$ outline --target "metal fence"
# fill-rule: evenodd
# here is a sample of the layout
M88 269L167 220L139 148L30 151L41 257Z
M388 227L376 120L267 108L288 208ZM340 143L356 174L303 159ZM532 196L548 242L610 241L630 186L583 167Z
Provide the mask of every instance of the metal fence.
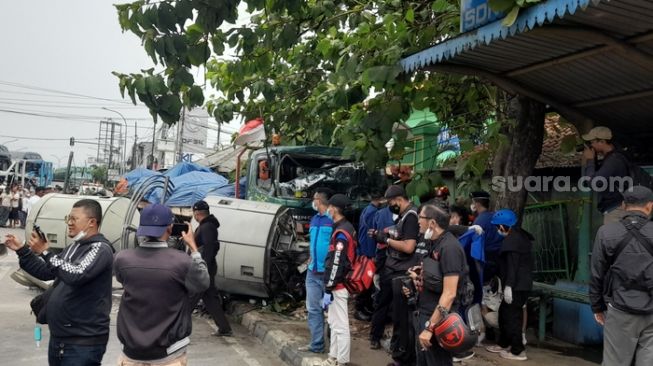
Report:
M525 210L521 226L535 237L534 246L535 268L533 273L535 281L553 283L558 279L570 280L570 272L568 256L568 246L569 240L567 207L565 202L552 202L529 206Z

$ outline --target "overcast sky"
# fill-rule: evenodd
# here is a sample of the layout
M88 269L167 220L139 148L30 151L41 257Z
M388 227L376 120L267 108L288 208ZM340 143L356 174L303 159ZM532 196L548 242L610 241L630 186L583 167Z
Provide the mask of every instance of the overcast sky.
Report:
M128 147L133 143L135 122L138 126L138 141L151 141L153 122L143 105L135 106L120 97L117 78L110 73L116 71L125 73L134 72L154 66L140 44L140 40L131 33L121 33L116 11L112 4L116 0L72 0L46 1L22 0L17 1L0 1L0 142L11 150L36 151L56 165L64 165L70 150L68 139L73 135L77 140L98 138L100 120L110 118L122 123L118 114L101 109L103 107L114 109L126 117L128 125ZM96 147L88 144L75 144L75 163L82 165L87 158L96 156ZM216 134L210 134L209 142L216 143ZM23 137L35 138L30 141Z

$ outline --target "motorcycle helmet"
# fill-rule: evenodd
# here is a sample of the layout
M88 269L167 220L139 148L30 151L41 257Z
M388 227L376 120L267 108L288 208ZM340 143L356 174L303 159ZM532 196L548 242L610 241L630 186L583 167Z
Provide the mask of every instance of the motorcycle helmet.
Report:
M463 353L474 347L478 339L478 335L473 333L465 323L458 313L450 313L434 328L434 334L439 345L444 349L455 354Z

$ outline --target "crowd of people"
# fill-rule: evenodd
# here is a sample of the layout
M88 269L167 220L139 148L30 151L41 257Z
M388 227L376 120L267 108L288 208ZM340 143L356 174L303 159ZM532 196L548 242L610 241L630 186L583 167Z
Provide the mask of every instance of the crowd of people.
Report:
M343 215L349 204L346 197L326 189L317 190L313 198L313 209L317 211L310 224L310 255L306 277L308 321L311 341L299 351L321 353L325 351L323 311L326 309L331 337L328 359L324 361L324 366L345 365L350 362L350 335L346 298L355 296L355 319L371 322L369 338L371 349L380 349L387 322L392 324L391 352L392 360L389 365L446 365L475 356L470 348L453 350L442 348L434 336L435 328L449 314L459 313L462 319L467 319L467 310L478 304L483 313L498 312L496 344L486 349L510 360L527 360L524 337L524 310L532 284L533 256L533 237L519 226L517 214L508 209L490 211L490 195L486 192L473 192L469 198L471 211L461 203L450 205L446 188L436 189L431 197L421 197L423 202L418 208L409 198L403 186L391 185L384 194L372 191L370 204L361 213L357 234ZM356 258L361 256L374 260L376 270L374 285L357 293L348 293L344 284ZM484 293L502 293L501 306L490 309L484 305ZM493 292L489 287L490 280L503 284ZM485 339L485 335L476 334L473 343Z
M0 186L0 226L10 228L24 228L26 223L27 218L32 206L44 195L50 192L46 187L36 187L29 189L24 188L19 184L14 184L6 186Z

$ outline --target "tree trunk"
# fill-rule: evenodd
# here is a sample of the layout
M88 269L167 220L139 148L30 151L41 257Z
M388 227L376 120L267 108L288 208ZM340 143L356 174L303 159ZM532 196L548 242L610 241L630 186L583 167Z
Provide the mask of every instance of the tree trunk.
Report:
M513 123L506 126L508 143L497 150L493 163L493 176L501 176L508 180L512 179L514 181L520 177L521 181L531 175L542 150L544 135L545 105L527 97L517 96L510 101L509 116ZM528 192L523 187L516 191L511 191L508 183L506 189L493 193L496 198L494 202L494 209L509 208L516 212L518 216L522 216Z

